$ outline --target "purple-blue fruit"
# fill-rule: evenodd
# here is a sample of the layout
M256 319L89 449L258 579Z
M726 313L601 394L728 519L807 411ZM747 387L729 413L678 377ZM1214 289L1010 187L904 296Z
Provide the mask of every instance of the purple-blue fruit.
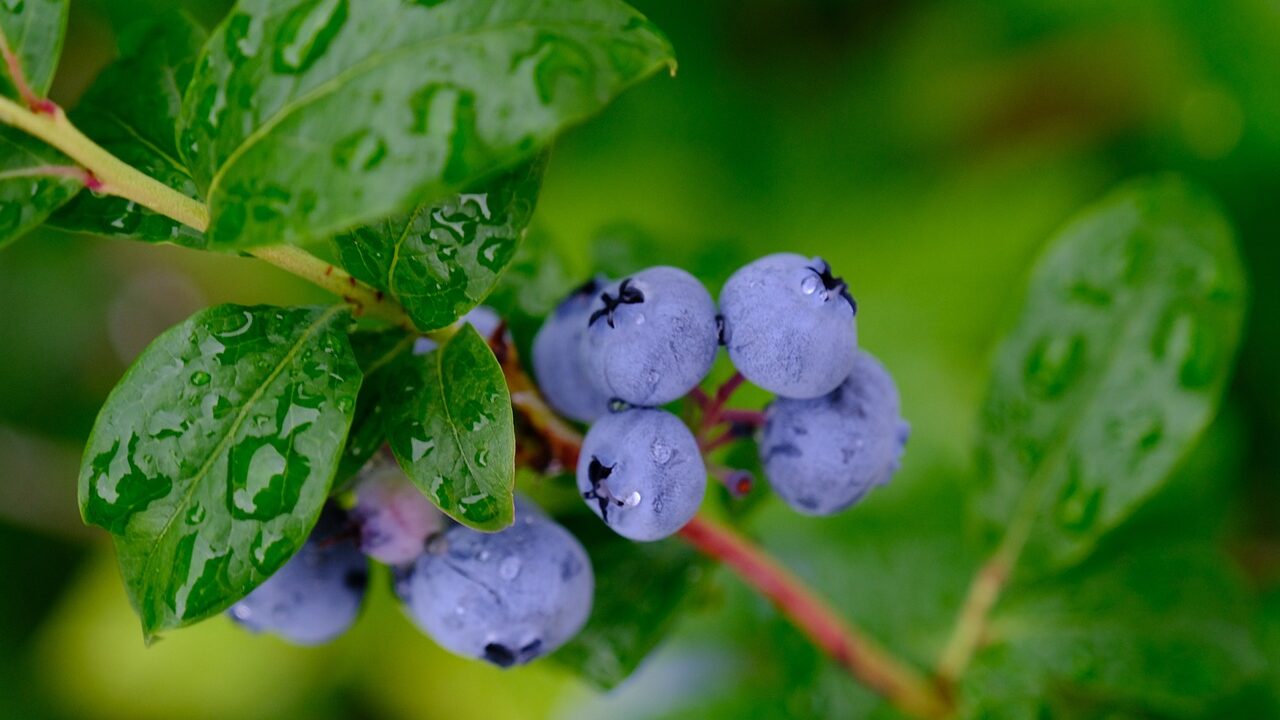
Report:
M345 632L358 617L368 581L368 564L353 538L348 536L349 520L341 510L330 506L325 508L315 529L298 553L261 585L229 609L228 614L236 623L252 631L274 634L292 643L307 646L327 643Z
M767 256L742 267L725 284L720 295L720 311L723 317L724 341L732 363L751 382L784 398L816 398L834 390L852 371L857 342L856 305L845 284L821 258L808 259L796 254L785 253Z
M579 632L591 613L594 578L589 558L580 543L565 529L536 512L521 513L512 527L496 533L483 533L458 525L432 541L410 570L397 578L396 589L415 623L445 649L465 657L482 659L503 668L526 663L558 648Z
M842 384L824 397L804 400L778 398L767 410L760 451L764 471L774 492L798 512L809 515L830 515L852 506L872 489L888 482L897 469L909 434L909 425L900 417L898 391L884 367L868 353L858 351L852 372Z
M583 337L587 331L592 304L608 283L607 279L601 277L590 280L565 298L546 320L535 337L532 349L532 367L542 395L555 410L565 417L581 422L590 422L608 412L610 397L589 379L583 357Z
M705 287L689 273L673 267L653 267L605 287L591 304L583 345L584 361L589 377L606 397L637 406L656 406L678 399L698 385L708 374L718 349L719 333L715 305Z
M604 416L592 427L584 439L577 469L578 487L589 507L617 533L632 540L651 541L668 537L684 527L696 514L705 494L706 469L696 441L689 429L675 416L663 410L635 408Z

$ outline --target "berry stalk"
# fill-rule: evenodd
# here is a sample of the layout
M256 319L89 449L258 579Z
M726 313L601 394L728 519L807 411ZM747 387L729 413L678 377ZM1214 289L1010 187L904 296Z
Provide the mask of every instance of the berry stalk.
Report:
M768 599L823 652L837 662L853 677L884 697L907 715L928 719L949 717L953 710L940 689L926 676L900 661L843 618L801 580L782 567L763 550L733 529L699 515L679 533L684 540L704 554L721 562ZM566 468L576 467L583 437L580 433L560 420L543 399L515 356L513 348L500 345L496 350L509 385L514 406L546 441L555 460Z

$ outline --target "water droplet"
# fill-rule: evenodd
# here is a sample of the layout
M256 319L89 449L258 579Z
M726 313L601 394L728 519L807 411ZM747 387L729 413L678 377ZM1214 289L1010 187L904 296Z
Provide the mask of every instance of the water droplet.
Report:
M367 171L373 170L385 160L388 154L387 144L378 136L366 130L361 130L338 141L332 149L332 159L337 166L343 169L353 169Z
M1060 495L1056 508L1057 519L1061 526L1071 531L1085 531L1094 525L1102 504L1103 487L1088 487L1084 480L1078 461L1073 459L1069 472L1069 478Z
M352 411L354 404L351 398L345 396L339 398L337 402L337 406L340 412L346 413Z
M502 579L510 581L514 579L519 574L521 567L521 560L517 557L511 556L504 559L499 567L499 575Z
M211 376L208 372L202 371L197 371L191 375L190 380L191 384L195 386L200 387L207 385L211 380Z
M800 288L803 294L808 295L813 295L823 287L821 279L817 276L812 274L807 274L801 282Z
M1157 360L1176 364L1177 380L1185 388L1193 390L1203 388L1213 383L1218 376L1221 354L1218 336L1211 325L1189 307L1174 307L1165 313L1156 329L1152 342L1152 353Z
M279 73L295 74L304 72L325 53L329 45L345 24L348 13L348 0L311 0L298 6L285 18L275 44L274 69Z
M482 550L478 555L478 559L483 562L487 561L492 556L488 550Z
M1033 348L1026 362L1024 371L1027 382L1033 392L1047 399L1058 397L1074 382L1083 369L1085 360L1085 341L1080 335L1070 336L1060 336L1041 339Z
M625 506L630 507L634 507L639 505L642 499L641 495L638 491L634 491L622 501Z
M428 438L423 439L415 438L411 438L410 443L410 454L412 462L418 462L432 452L435 448L435 440Z
M188 511L186 515L186 522L191 525L198 524L203 521L206 516L206 512L202 504L196 503Z
M664 465L671 460L673 453L673 449L668 445L659 440L655 440L651 446L651 456L654 462L660 465Z

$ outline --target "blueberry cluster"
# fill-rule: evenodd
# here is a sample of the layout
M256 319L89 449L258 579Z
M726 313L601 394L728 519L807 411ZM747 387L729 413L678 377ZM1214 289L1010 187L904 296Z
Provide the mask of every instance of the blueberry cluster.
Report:
M717 305L703 285L687 272L671 267L654 267L614 282L595 277L565 299L540 329L533 346L533 372L548 403L565 417L591 425L582 446L577 471L577 486L591 510L620 535L638 541L658 540L675 533L695 516L705 493L707 470L700 441L680 419L658 407L690 394L707 378L722 343L741 376L779 397L765 412L759 448L762 464L774 490L788 504L805 514L824 515L844 510L895 473L908 434L893 381L878 361L857 348L856 305L847 285L823 259L776 253L742 267L726 282Z
M591 613L594 585L592 565L581 543L524 498L517 499L515 525L496 533L481 533L448 521L395 467L374 461L362 474L351 511L329 505L303 548L284 566L227 613L233 620L252 631L273 633L295 644L312 645L331 641L348 629L358 616L367 585L369 557L391 566L397 593L412 621L444 648L465 657L482 659L503 668L528 662L555 650L578 633Z

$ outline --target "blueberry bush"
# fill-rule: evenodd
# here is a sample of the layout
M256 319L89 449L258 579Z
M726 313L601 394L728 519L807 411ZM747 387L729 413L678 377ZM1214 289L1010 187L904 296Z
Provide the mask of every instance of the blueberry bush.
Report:
M772 666L793 685L821 685L821 705L801 707L750 689L686 710L696 717L903 716L924 718L1187 717L1230 711L1234 697L1265 673L1263 640L1226 554L1150 518L1219 409L1243 333L1249 293L1233 230L1218 202L1194 182L1169 174L1130 179L1084 209L1049 241L1005 320L980 416L974 477L962 487L898 499L894 513L867 505L910 458L915 437L892 366L860 332L859 286L804 246L678 268L640 236L609 236L579 278L531 228L555 141L642 81L676 73L676 50L660 28L621 0L241 0L212 28L175 8L128 19L117 56L69 110L49 100L68 16L68 0L0 1L0 247L40 228L254 258L327 290L330 302L304 306L223 304L203 309L152 339L104 401L84 449L77 489L82 520L112 538L121 577L146 643L199 623L227 621L304 646L329 643L357 624L370 595L393 594L412 624L452 654L502 667L553 662L606 689L627 681L691 607L717 603L706 576L719 564L787 621L738 630L778 634L777 652L804 660ZM880 596L874 633L860 626L859 604L809 586L828 565L872 595L881 574L930 574L911 588L951 620L924 631ZM787 543L821 540L835 514L857 519L865 552L819 554L792 568ZM725 613L759 617L759 600L720 597ZM780 507L799 518L778 528L751 521ZM932 518L954 511L965 519L957 532ZM1188 588L1178 579L1209 574L1222 581Z

